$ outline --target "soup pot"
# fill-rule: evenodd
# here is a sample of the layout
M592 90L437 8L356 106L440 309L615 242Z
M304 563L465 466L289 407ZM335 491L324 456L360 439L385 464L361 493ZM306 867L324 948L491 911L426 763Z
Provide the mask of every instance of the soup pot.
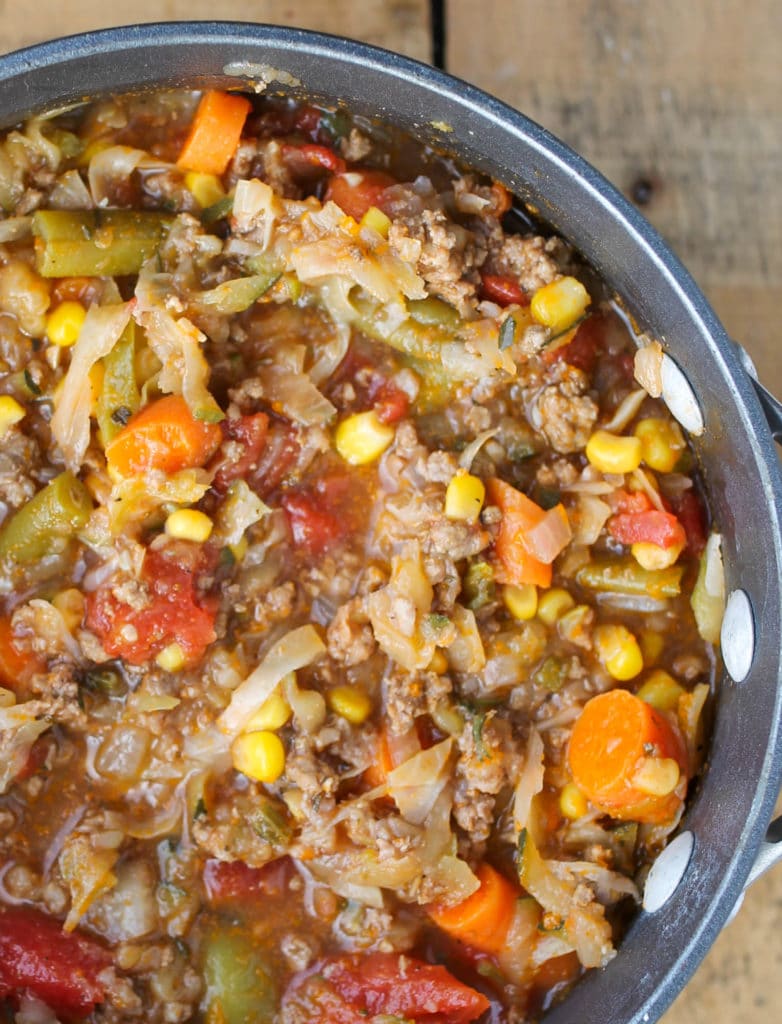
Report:
M708 764L676 838L658 860L646 888L645 907L634 919L615 959L605 969L588 973L570 998L549 1013L547 1023L647 1024L660 1016L687 981L732 912L748 880L782 856L781 822L767 829L781 780L782 637L782 485L766 409L776 434L782 419L771 395L758 395L737 351L690 276L651 227L604 178L558 140L520 114L478 90L428 66L351 41L287 28L224 23L174 23L107 30L59 40L0 57L0 126L7 127L34 113L120 92L170 86L264 89L342 102L355 113L388 120L506 184L520 201L579 249L615 291L642 330L647 328L664 343L666 398L693 436L715 522L722 535L728 599L721 646L726 667L716 704Z

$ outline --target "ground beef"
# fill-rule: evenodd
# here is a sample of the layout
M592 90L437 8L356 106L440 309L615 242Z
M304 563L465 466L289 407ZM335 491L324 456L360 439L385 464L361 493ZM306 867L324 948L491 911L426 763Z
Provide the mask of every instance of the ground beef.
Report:
M584 372L561 362L558 366L558 380L544 388L535 398L532 418L557 453L568 454L583 450L595 426L599 412L599 407L592 397L587 394L588 381Z
M339 146L342 157L350 163L363 161L372 151L372 141L357 129L352 127L348 136L340 139Z
M327 644L329 653L335 660L348 666L357 665L371 656L376 648L376 644L366 612L364 600L357 596L339 608L327 630Z
M394 222L389 231L389 245L403 258L409 258L414 252L409 243L411 238L420 244L415 268L427 284L429 292L453 306L463 315L469 316L477 303L478 270L485 259L486 253L479 243L477 237L449 219L443 210L425 208L421 212Z
M472 842L482 843L489 837L495 815L495 802L497 794L516 774L520 762L507 722L497 717L495 712L489 711L479 727L473 725L463 730L458 741L460 753L456 768L456 788L454 802L454 818Z
M389 673L384 681L384 709L388 725L392 733L401 735L409 731L418 717L432 711L440 701L452 693L452 682L449 676L430 672L407 672L396 666Z
M560 247L552 244L552 240L537 236L511 235L501 235L498 245L491 249L486 268L491 273L515 278L527 294L531 295L538 289L554 280L560 272L556 256Z
M16 429L11 429L4 435L0 452L0 522L3 517L3 505L8 512L13 512L31 499L40 486L32 474L40 462L40 453L38 447L33 440Z

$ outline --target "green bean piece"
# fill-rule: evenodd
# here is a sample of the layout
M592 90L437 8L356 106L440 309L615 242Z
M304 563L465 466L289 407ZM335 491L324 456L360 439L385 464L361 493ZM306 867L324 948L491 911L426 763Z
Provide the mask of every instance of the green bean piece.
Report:
M553 656L549 656L541 665L534 674L533 680L536 684L549 691L555 693L559 691L567 678L567 664L560 658Z
M442 300L434 297L429 297L422 300L413 300L408 303L408 308L412 319L421 325L442 327L454 334L461 325L462 321L457 311L451 306Z
M77 530L85 525L93 509L91 497L85 486L70 472L64 472L53 480L15 513L0 530L0 560L8 560L20 565L30 565L48 555L62 552Z
M268 798L261 798L248 817L248 822L260 838L272 845L280 846L289 843L293 833L285 806L281 802Z
M207 291L201 292L194 297L194 303L197 307L223 314L236 314L244 311L254 304L281 276L280 271L269 271L249 276L228 280Z
M362 299L351 299L352 304L358 315L356 326L369 337L384 343L405 355L424 362L436 362L439 366L440 356L440 349L443 343L454 340L454 328L448 327L431 315L431 304L438 300L420 300L430 305L426 306L428 320L420 321L411 315L390 333L385 327L383 321L384 311L382 307ZM411 311L415 306L421 316L421 305L417 303L410 303ZM453 312L450 307L443 303L444 308Z
M200 214L200 219L205 226L211 225L228 216L232 211L234 200L233 195L227 195L210 206L206 207Z
M94 211L40 210L33 213L33 233L36 238L36 270L45 277L88 276L118 276L138 273L143 263L156 252L172 220L171 216L154 211L138 211L126 209L99 209Z
M131 417L140 407L141 397L135 375L135 346L136 324L131 319L111 351L103 360L104 374L103 385L97 401L96 416L104 446L108 444L121 430Z
M239 926L215 927L207 937L204 950L203 973L206 989L204 1004L206 1008L205 1018L206 1024L273 1024L277 1009L278 995L273 973L267 958L253 942L250 936Z
M467 607L474 611L481 609L495 600L496 592L493 567L485 561L471 563L465 574L463 582L464 597Z
M588 589L604 593L614 593L630 596L648 596L658 600L679 596L683 567L675 565L662 570L648 570L643 568L631 557L614 559L597 560L581 568L576 574L576 580L578 584Z

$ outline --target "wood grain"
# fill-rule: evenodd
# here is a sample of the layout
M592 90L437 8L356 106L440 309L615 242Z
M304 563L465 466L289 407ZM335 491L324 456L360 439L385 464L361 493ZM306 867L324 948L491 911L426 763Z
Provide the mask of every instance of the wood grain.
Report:
M782 32L782 4L775 0L678 3L672 0L643 3L615 0L483 1L477 18L473 0L448 0L447 69L501 97L557 134L604 172L627 195L651 192L643 211L683 259L733 336L747 345L767 385L782 395L779 313L782 290L782 72L778 42ZM782 975L782 870L766 875L750 892L737 918L725 929L698 972L663 1020L664 1024L779 1024L780 1014L776 988Z
M782 32L782 5L776 0L755 0L751 3L661 0L645 4L620 0L485 1L477 18L472 0L449 0L447 63L449 70L498 95L557 134L598 167L630 197L638 184L651 184L651 196L643 211L673 246L707 294L732 335L747 344L772 388L782 392L782 361L774 357L779 335L777 307L782 279L782 190L778 187L782 159L782 72L778 42Z
M395 50L421 60L430 59L429 5L427 0L363 0L360 4L347 0L284 0L221 0L220 4L211 0L136 0L123 11L104 0L38 0L33 8L24 0L0 0L0 51L7 51L63 35L122 24L175 20L207 20L214 19L279 24L347 35L365 42Z

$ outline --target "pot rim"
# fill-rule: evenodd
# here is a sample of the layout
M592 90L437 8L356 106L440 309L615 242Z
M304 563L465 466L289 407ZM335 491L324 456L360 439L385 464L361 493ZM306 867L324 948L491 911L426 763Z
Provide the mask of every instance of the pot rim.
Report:
M285 70L285 63L305 71L325 61L364 80L369 76L396 83L404 110L403 127L414 128L447 149L458 138L463 161L485 169L487 162L474 138L477 124L538 157L547 181L563 179L587 197L616 237L624 240L636 257L648 263L679 305L682 317L711 350L715 371L728 383L766 497L772 544L768 554L769 574L778 581L769 602L756 609L756 636L760 645L759 624L777 638L782 634L782 606L778 582L782 576L782 486L776 452L758 400L720 322L688 272L645 218L594 168L547 131L503 102L447 73L389 51L333 35L265 24L218 21L193 21L134 25L76 34L0 56L0 126L7 127L37 111L109 93L181 84L185 78L196 85L238 85L243 77L225 76L225 64L214 64L218 52L230 56L236 46ZM773 809L782 777L782 657L777 650L773 710L756 785L736 843L700 920L689 922L693 928L662 979L659 966L646 967L652 978L627 976L621 951L638 929L638 919L626 936L619 955L605 971L593 972L579 984L579 1016L586 1022L606 1019L606 984L630 986L644 1000L634 1004L625 1024L640 1024L657 1018L666 1009L695 970L729 916L753 864ZM587 245L576 239L602 275L599 240L589 236ZM558 215L573 211L555 204L546 211L554 229L573 239L574 233L558 227ZM545 1018L552 1024L568 1024L568 1001ZM505 175L516 194L525 192L525 178L515 176L509 163ZM742 584L740 566L735 584L749 587L749 575ZM720 686L736 689L726 677ZM695 374L698 351L690 360ZM667 910L677 909L674 898Z

